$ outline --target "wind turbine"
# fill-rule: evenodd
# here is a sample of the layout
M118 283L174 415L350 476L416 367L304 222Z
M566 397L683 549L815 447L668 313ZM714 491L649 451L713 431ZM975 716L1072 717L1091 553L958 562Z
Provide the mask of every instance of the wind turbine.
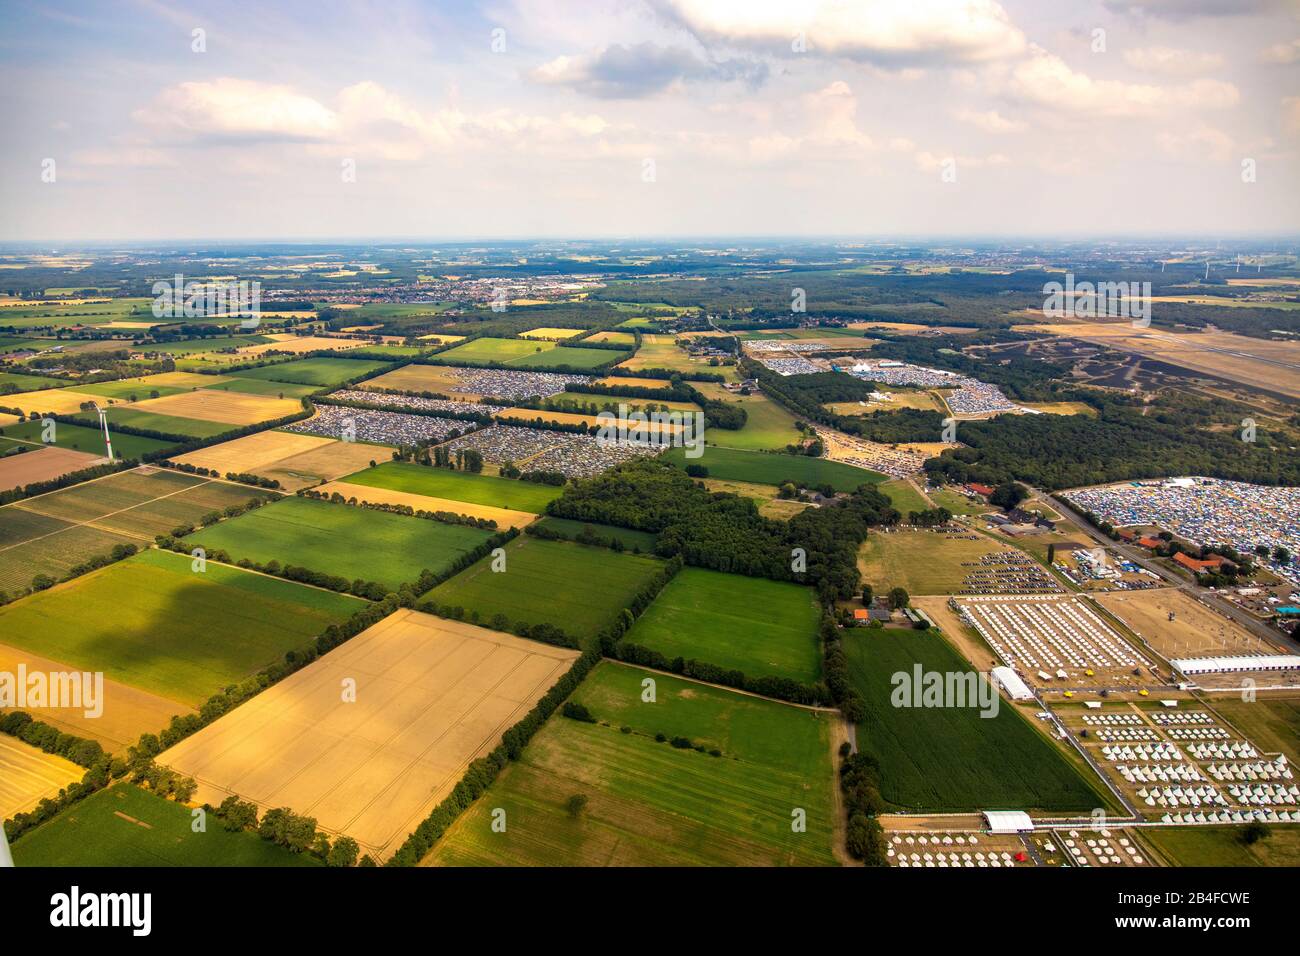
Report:
M98 415L104 437L108 459L110 463L115 459L112 451L110 434L108 429L105 411L97 403L92 403Z
M1210 268L1210 262L1207 258L1206 266L1205 279L1208 280Z

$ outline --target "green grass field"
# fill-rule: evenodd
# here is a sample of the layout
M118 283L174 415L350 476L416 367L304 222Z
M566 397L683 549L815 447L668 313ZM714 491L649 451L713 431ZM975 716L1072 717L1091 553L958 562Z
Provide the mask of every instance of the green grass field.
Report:
M709 477L761 484L778 485L788 480L812 487L830 483L839 493L852 491L862 484L876 484L885 480L885 476L849 465L824 459L721 448L712 444L713 431L710 431L703 456L692 459L685 458L686 449L680 447L669 449L661 459L683 468L688 464L701 464L708 468Z
M878 489L888 496L894 508L905 517L912 511L923 511L929 509L930 505L921 496L909 482L901 479L896 479L882 483Z
M1270 836L1248 847L1240 838L1245 827L1193 826L1189 827L1151 827L1142 829L1142 836L1175 865L1186 867L1293 867L1300 866L1300 829L1293 826L1272 826Z
M152 550L0 608L0 626L5 642L81 669L103 672L114 679L195 707L226 685L237 681L315 637L330 624L340 622L365 605L359 599L209 562L204 572L192 571L190 557Z
M601 723L589 725L555 714L488 792L457 821L426 859L426 864L453 866L833 865L834 803L830 716L608 662L599 665L573 694ZM660 732L667 737L684 736L721 757L654 741ZM503 834L491 831L491 812L498 807L506 810L507 828ZM589 802L576 818L565 809L569 797L583 795ZM655 681L655 703L642 703L643 679ZM806 832L794 832L792 821L795 809L806 813Z
M388 369L392 363L372 360L316 357L234 372L233 376L241 379L282 382L323 387L338 385L357 376L375 373Z
M592 369L623 360L630 355L626 352L617 352L612 350L559 346L546 352L529 354L508 363L514 367L547 366L569 366L581 369Z
M216 436L236 429L240 426L234 424L159 414L137 409L127 405L114 405L107 410L107 417L111 427L116 424L168 434L196 438L206 438ZM94 420L83 415L76 416L92 424Z
M1060 752L1003 699L995 717L983 718L978 707L894 707L892 675L904 672L910 681L916 663L926 672L969 673L971 668L937 633L906 630L848 631L844 640L852 684L865 699L868 717L858 725L859 748L880 760L882 797L900 809L930 811L966 811L997 809L1086 812L1109 804Z
M763 395L752 395L738 400L747 413L746 425L738 431L718 428L708 429L707 443L729 448L756 451L779 450L799 441L802 437L795 427L795 417L783 407ZM726 392L728 403L736 403L736 399Z
M464 607L467 620L489 622L498 614L504 614L511 623L552 624L585 644L613 621L662 565L657 559L561 541L549 541L521 535L505 546L506 565L504 572L492 572L490 555L422 596L421 603L432 602L441 606Z
M61 387L73 384L65 380L39 375L4 371L0 373L0 390L5 386L13 386L13 389L7 389L4 391L32 391L50 388Z
M233 519L210 526L185 540L207 548L226 550L235 560L246 558L264 565L273 560L346 578L376 581L395 591L401 584L415 581L424 568L439 572L460 555L492 537L492 531L291 496Z
M958 534L941 533L929 530L898 530L890 532L872 532L859 550L858 566L865 582L869 583L881 594L896 586L916 595L957 594L963 587L965 579L972 569L964 565L978 562L981 557L1005 549L1002 545L984 535L969 530Z
M154 397L164 397L188 391L188 389L176 386L152 384L136 378L80 386L78 390L83 391L121 402L128 402L133 395L138 402Z
M386 462L341 479L350 483L399 491L539 514L543 512L547 503L561 495L563 489L546 485L399 462Z
M438 354L438 358L458 362L483 363L495 362L503 364L512 363L527 356L554 350L557 346L552 342L517 339L507 339L488 337L483 337L462 343L447 351Z
M697 568L684 568L668 583L624 639L660 652L670 659L680 656L742 671L748 676L781 676L812 684L820 678L821 656L817 633L819 615L809 587Z
M210 815L203 833L193 833L191 809L128 783L118 783L81 801L16 841L11 849L16 866L140 867L173 866L233 867L244 866L320 866L315 857L288 851L250 832L229 833Z
M105 452L102 433L96 428L58 422L55 427L55 446L102 456ZM113 432L110 425L111 439L115 456L119 458L137 458L144 454L171 448L174 443L144 437ZM42 444L42 424L40 419L0 427L0 436L32 444Z
M622 528L609 525L583 522L576 520L545 516L538 521L538 526L543 526L572 540L589 527L598 537L620 540L628 551L638 550L644 553L653 553L657 538L653 533Z
M300 384L248 378L233 378L206 387L206 389L287 398L300 398L320 391L324 386Z

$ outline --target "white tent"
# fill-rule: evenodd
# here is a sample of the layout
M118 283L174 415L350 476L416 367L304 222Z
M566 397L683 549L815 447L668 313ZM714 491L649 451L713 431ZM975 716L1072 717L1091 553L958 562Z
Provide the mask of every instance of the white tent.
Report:
M982 815L991 833L998 834L1011 834L1034 830L1034 825L1028 814L1022 811L982 811Z

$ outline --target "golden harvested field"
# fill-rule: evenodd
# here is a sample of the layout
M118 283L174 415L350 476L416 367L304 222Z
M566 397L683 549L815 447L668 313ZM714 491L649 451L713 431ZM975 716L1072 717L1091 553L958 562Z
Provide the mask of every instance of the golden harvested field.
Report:
M332 481L316 489L327 494L337 492L347 498L357 497L358 501L380 504L408 505L416 510L445 511L480 518L495 520L500 530L512 527L522 528L538 518L536 514L509 509L476 504L455 500L350 483L343 481Z
M101 456L51 446L37 449L0 459L0 492L36 482L48 481L73 471L77 471L107 460Z
M595 380L595 384L605 386L621 386L665 390L670 389L670 383L666 380L662 379L627 376L609 376ZM706 383L695 383L697 387Z
M3 403L8 407L22 409L30 414L37 413L76 414L83 402L92 401L103 403L103 399L93 393L65 388L50 388L27 392L16 393L3 397Z
M232 380L229 376L211 375L206 375L190 372L174 371L143 377L138 381L155 386L166 386L182 388L209 388Z
M0 735L0 820L7 819L18 813L31 810L42 798L56 796L59 790L82 779L86 771L69 761L42 751L8 735Z
M385 389L412 392L433 392L447 395L452 398L476 401L481 397L477 392L464 390L454 368L413 364L404 366L355 386L364 389L368 388Z
M290 456L268 466L260 473L265 477L280 481L283 488L289 491L352 474L369 466L370 461L382 462L391 460L391 446L332 440L328 444Z
M159 756L157 762L194 778L200 784L196 799L216 803L233 793L266 809L284 806L316 818L321 829L349 835L378 860L386 859L461 777L469 762L496 747L505 729L517 722L572 664L578 653L406 609L400 610ZM355 681L355 701L342 700L348 681Z
M270 430L243 437L201 449L174 459L178 463L213 469L223 475L229 472L261 474L261 470L293 456L337 443L334 439L317 436Z
M1252 386L1265 385L1272 391L1300 399L1300 343L1257 339L1224 332L1174 333L1151 329L1138 329L1127 323L1081 322L1016 326L1015 330L1050 334L1077 339L1145 356L1174 365Z
M541 327L518 333L524 338L546 340L561 340L571 338L580 334L586 330L573 328Z
M1162 588L1140 591L1097 593L1091 597L1125 624L1158 653L1167 658L1280 653L1239 625L1202 604L1179 589ZM1174 621L1169 620L1170 613L1174 613Z
M837 415L867 415L879 411L892 411L905 408L917 409L929 411L943 411L942 406L932 393L917 391L894 391L886 387L882 390L892 396L889 401L877 401L858 402L854 401L830 403L826 407Z
M271 351L298 353L307 353L325 350L343 350L356 348L369 344L364 341L314 336L273 336L276 340L271 342L239 348L238 352L242 355L256 355Z
M302 405L297 399L281 399L270 396L210 389L192 391L134 403L132 409L144 412L239 425L247 425L284 417L301 411Z
M166 727L172 716L193 713L193 707L111 680L105 677L103 689L102 712L97 716L86 716L85 709L24 706L23 710L64 732L98 741L108 752L120 753L137 741L142 733L157 733ZM28 673L77 672L77 668L8 645L0 644L0 672L16 673L20 664L25 664Z

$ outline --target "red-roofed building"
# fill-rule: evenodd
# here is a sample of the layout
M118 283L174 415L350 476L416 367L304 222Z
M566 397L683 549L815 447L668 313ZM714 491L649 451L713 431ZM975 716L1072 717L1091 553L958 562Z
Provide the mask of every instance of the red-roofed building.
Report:
M1144 536L1139 538L1137 543L1142 546L1151 549L1155 549L1159 547L1164 543L1161 539L1148 536Z
M1200 573L1217 570L1228 562L1222 556L1212 555L1209 559L1203 560L1195 559L1180 551L1174 557L1174 561L1184 567L1196 573Z
M986 485L975 483L969 483L967 487L970 491L983 496L988 497L994 492L994 488Z

